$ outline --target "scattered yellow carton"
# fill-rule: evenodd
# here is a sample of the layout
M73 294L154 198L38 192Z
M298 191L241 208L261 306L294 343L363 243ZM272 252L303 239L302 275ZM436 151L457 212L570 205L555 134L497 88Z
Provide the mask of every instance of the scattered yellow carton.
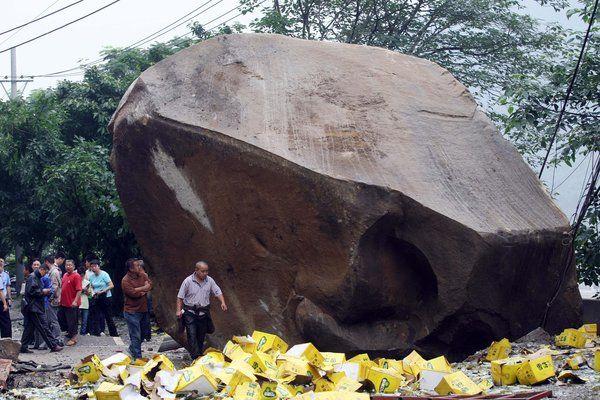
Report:
M185 392L189 392L193 391L201 395L208 395L213 393L217 390L218 384L216 380L204 366L200 364L196 364L179 371L181 375L175 389L175 393Z
M232 337L232 341L240 345L240 346L245 352L250 353L254 352L256 349L256 341L249 335L245 336L234 336Z
M513 357L500 360L495 360L491 362L491 372L494 385L498 386L515 384L517 381L517 373L525 361L522 357Z
M474 395L481 393L482 389L469 378L461 371L457 371L443 377L435 390L438 394L443 395L457 394Z
M350 392L354 392L358 390L358 389L362 387L362 384L355 380L346 376L344 376L335 383L335 390L337 391Z
M314 381L315 387L314 391L316 392L320 392L333 391L335 388L335 383L331 381L326 377L322 377Z
M295 345L288 349L285 356L289 356L306 359L310 364L318 368L322 368L324 361L324 357L316 348L312 343L306 343L302 344Z
M268 354L256 350L246 362L253 368L256 373L263 373L269 376L275 376L277 372L277 367L273 358Z
M527 385L533 385L544 381L551 377L555 376L555 371L553 361L550 355L540 357L526 361L518 371L517 374L517 378L520 384Z
M556 346L561 347L565 347L584 348L586 343L587 337L586 333L576 329L568 328L570 329L565 329L562 333L555 337L555 342Z
M425 368L426 361L417 351L412 351L409 355L402 360L402 364L403 368L405 374L409 374L418 377L420 371Z
M308 392L298 396L294 397L294 400L370 400L370 397L368 393L361 393L337 391L330 392L319 392L321 393Z
M253 340L256 342L256 350L264 352L276 351L281 353L285 353L288 348L288 344L276 335L263 332L259 331L254 331L252 335Z
M596 350L594 356L593 369L598 372L600 372L600 350Z
M346 361L356 363L367 362L371 361L369 356L365 353L361 353L363 354L359 354L353 357Z
M484 392L485 392L493 387L493 382L487 379L483 379L482 381L478 383L479 388Z
M567 359L567 367L572 370L579 370L581 366L585 365L587 363L582 355L583 354L578 353Z
M286 357L282 363L278 367L277 378L292 378L287 380L290 382L295 381L299 383L305 382L308 383L317 378L320 377L319 371L313 366L303 359L292 357Z
M224 364L225 362L224 356L223 353L218 352L214 351L211 351L200 357L195 360L192 365L200 364L201 365L205 365L213 363L214 364Z
M99 358L95 355L91 355L82 359L81 363L74 368L72 377L71 382L73 384L80 385L88 382L93 383L98 381L102 375L103 368L104 368Z
M396 370L398 373L403 374L404 372L402 364L402 361L398 360L381 358L377 360L378 364L379 367L384 369L388 369L388 368Z
M110 382L102 382L94 391L95 396L97 400L121 400L121 392L124 388L124 385L117 384Z
M366 374L366 380L372 383L376 393L395 393L399 387L403 386L405 383L403 376L392 369L384 369L376 367L371 367Z
M422 369L425 369L433 371L441 372L445 372L449 373L453 371L450 365L445 356L440 356L433 359L426 361Z
M277 388L278 382L276 381L263 381L260 386L260 394L259 399L262 400L275 400L279 398L279 396L277 393Z
M233 396L233 400L260 400L261 393L261 389L259 384L255 382L243 382L235 388Z
M324 369L328 370L333 368L333 366L341 364L345 362L346 362L346 357L344 353L326 352L320 352L323 357L323 369Z
M232 361L236 360L243 359L250 357L250 355L243 350L240 345L231 341L228 341L223 349L223 353L225 357Z
M512 348L510 342L507 338L503 338L503 339L497 342L493 341L489 348L485 359L490 362L496 360L508 358L510 352Z
M597 324L593 323L591 324L585 324L581 326L578 330L585 333L588 337L589 338L593 338L597 337Z

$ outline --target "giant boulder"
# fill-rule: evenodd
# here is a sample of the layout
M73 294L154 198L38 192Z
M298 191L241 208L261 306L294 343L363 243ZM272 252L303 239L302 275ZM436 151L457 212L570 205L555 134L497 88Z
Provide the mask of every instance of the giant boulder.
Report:
M457 357L503 336L518 337L538 326L562 272L562 261L568 249L562 243L569 223L513 146L503 139L463 85L446 70L429 61L378 48L292 39L275 35L223 35L181 51L148 69L132 84L115 113L110 127L115 137L112 158L119 194L130 224L140 244L154 281L154 302L161 325L180 341L175 314L176 290L184 278L192 273L196 260L207 260L230 305L227 313L212 307L217 330L212 343L221 344L231 335L261 330L277 333L290 342L312 341L321 349L386 353L416 348L433 353L442 351ZM547 330L552 331L580 322L580 300L574 272L570 267L549 315Z

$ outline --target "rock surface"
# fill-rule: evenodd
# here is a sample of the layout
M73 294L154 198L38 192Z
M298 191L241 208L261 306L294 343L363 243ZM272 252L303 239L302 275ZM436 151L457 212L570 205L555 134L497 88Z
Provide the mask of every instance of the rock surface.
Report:
M403 352L412 347L434 354L445 352L456 358L488 345L491 340L503 337L517 338L538 326L561 273L561 259L567 253L561 241L569 223L512 145L502 138L462 84L435 63L378 48L298 40L275 35L223 35L184 50L145 71L129 88L109 125L115 137L112 158L119 193L130 224L142 248L155 283L154 302L159 320L168 333L182 341L175 318L176 290L198 259L207 260L229 303L229 313L212 307L217 330L211 340L218 345L233 334L251 333L254 329L274 332L294 343L306 340L331 351ZM545 328L551 333L579 323L581 302L573 268L569 269Z

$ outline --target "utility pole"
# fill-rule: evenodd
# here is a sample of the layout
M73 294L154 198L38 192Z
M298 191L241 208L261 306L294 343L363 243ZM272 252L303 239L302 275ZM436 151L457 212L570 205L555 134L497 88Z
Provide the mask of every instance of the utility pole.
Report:
M11 60L11 72L10 79L6 75L4 79L0 79L0 84L9 98L12 100L16 100L20 95L17 84L21 82L25 83L23 87L22 91L24 91L27 84L33 80L22 77L24 76L18 77L17 74L17 66L16 47L10 48ZM10 84L10 92L8 92L4 86L5 82Z
M0 83L11 101L17 100L19 98L20 94L18 90L18 82L24 82L23 91L28 83L32 81L32 79L27 79L17 76L17 69L16 46L10 49L11 71L10 79L6 78L0 81ZM23 253L23 247L20 245L16 245L15 250L15 265L16 287L17 293L19 293L24 277L24 267L22 263ZM10 94L4 86L4 82L10 82Z

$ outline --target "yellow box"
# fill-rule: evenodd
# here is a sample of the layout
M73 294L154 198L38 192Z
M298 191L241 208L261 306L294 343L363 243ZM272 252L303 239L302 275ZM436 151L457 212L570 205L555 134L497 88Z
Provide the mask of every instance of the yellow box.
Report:
M276 391L277 389L278 382L276 381L263 381L260 386L260 400L274 400L279 399L279 396Z
M96 400L121 400L120 392L124 389L124 386L122 385L109 382L102 382L94 392Z
M450 365L445 356L440 356L433 359L427 361L422 369L425 369L438 372L447 372L449 373L453 371Z
M597 324L593 323L591 324L585 324L581 326L578 330L583 332L586 333L589 338L593 338L597 337Z
M291 378L291 380L287 379L285 380L291 381L300 379L303 382L309 383L311 381L320 377L318 370L303 359L292 357L286 357L281 364L278 365L278 369L277 378Z
M593 369L598 372L600 372L600 350L596 350L594 356Z
M345 376L341 378L335 383L335 390L337 391L350 392L354 392L363 386L362 385L362 384L355 380L346 376Z
M217 390L218 384L216 380L208 370L202 364L197 364L180 370L181 375L174 393L194 391L201 395L207 395L213 393Z
M475 395L482 392L481 388L476 384L461 371L458 371L444 376L438 385L435 389L436 392L441 395L460 394Z
M506 337L497 342L493 341L489 348L485 359L488 361L492 361L507 358L509 355L512 348L510 342Z
M256 342L252 337L248 335L249 336L234 336L232 337L232 341L240 345L240 346L245 352L250 353L254 352L256 349Z
M555 337L555 342L556 346L561 347L567 347L584 348L587 338L587 333L583 332L576 329L569 328L564 330L561 334Z
M555 371L553 361L550 355L546 355L535 359L526 361L518 371L517 374L517 378L520 384L527 385L533 385L544 381L551 377L555 376Z
M231 341L228 341L223 349L223 353L225 357L232 361L242 359L249 358L250 354L247 353L242 349L240 345Z
M363 353L361 354L359 354L353 357L346 361L351 362L358 363L371 361L368 355L369 354Z
M401 374L392 369L384 369L376 367L371 367L368 371L366 375L366 380L372 383L374 387L376 393L395 393L398 389L398 388L404 384L404 379Z
M567 359L567 363L568 367L572 370L579 370L581 366L585 364L586 363L584 357L579 353L578 353Z
M222 353L218 352L209 352L204 355L203 356L198 358L194 361L192 365L200 364L201 365L212 364L210 363L217 364L224 364L225 362L224 356Z
M522 357L514 357L500 360L495 360L491 362L491 372L493 381L496 386L509 385L515 384L517 381L517 373L525 361Z
M403 368L405 374L409 374L418 377L420 371L425 368L426 361L417 351L412 351L409 355L402 360L402 364Z
M268 354L256 350L246 362L253 368L255 372L260 373L265 373L268 375L276 375L277 367L273 358Z
M335 383L334 383L327 378L326 377L322 377L314 381L315 387L314 391L316 392L320 392L333 391L335 388Z
M236 369L225 388L223 390L226 394L231 396L235 391L238 386L244 383L251 382L255 382L242 372Z
M323 362L323 366L325 369L329 369L329 367L332 367L343 363L346 362L346 357L344 353L326 352L320 352L324 359Z
M378 366L381 368L386 369L390 368L396 370L398 373L403 374L404 372L401 360L398 360L381 358L381 359L376 360L378 361Z
M234 391L233 398L235 400L260 400L261 387L258 383L254 382L243 382L236 387Z
M259 331L253 331L252 337L256 343L256 350L259 351L266 352L277 351L281 353L285 353L288 348L288 344L276 335L263 332Z
M312 343L305 343L301 344L295 345L288 349L285 356L290 356L304 359L314 366L320 368L323 366L324 358L323 356L316 348Z
M81 385L87 382L93 383L98 381L102 374L104 368L99 358L95 355L91 355L84 358L79 365L75 366L72 372L73 373L71 381L71 384Z

